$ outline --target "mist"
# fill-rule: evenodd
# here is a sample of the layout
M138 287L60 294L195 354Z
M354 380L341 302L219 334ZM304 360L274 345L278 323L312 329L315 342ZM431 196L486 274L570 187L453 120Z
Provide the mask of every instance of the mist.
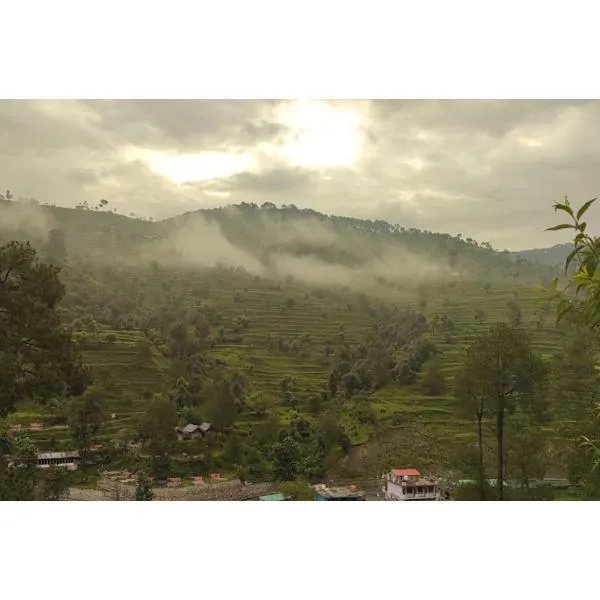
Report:
M155 240L142 251L140 260L145 263L152 261L171 266L207 268L221 266L240 268L253 275L275 279L290 277L297 281L316 286L343 286L356 290L360 290L389 283L406 282L417 283L450 278L449 270L423 258L390 240L372 258L362 256L362 264L358 259L355 267L325 260L313 253L323 249L340 249L350 251L367 247L369 241L356 232L350 230L341 234L330 225L314 218L303 219L296 222L284 221L261 214L259 228L249 222L242 243L237 244L227 237L218 222L205 220L199 213L183 225L171 230L163 239ZM303 255L286 251L286 248L299 244L303 246Z
M155 233L130 230L134 240L129 252L120 252L110 247L110 242L101 242L101 247L89 247L88 236L81 231L66 231L67 250L70 256L87 257L97 263L120 263L132 268L146 267L152 262L175 268L211 268L222 266L243 269L250 274L276 280L288 277L311 286L326 287L346 287L353 290L371 290L402 282L411 285L448 279L452 276L449 269L410 251L393 239L368 237L349 227L341 230L332 223L311 216L294 219L281 219L279 214L261 213L258 219L245 221L242 214L229 212L228 216L230 231L228 236L219 222L197 213L183 223L179 222L146 224ZM60 226L48 208L25 202L0 203L0 239L28 239L38 247L46 242L50 231ZM108 215L104 213L89 214L90 224L97 221L99 232ZM119 216L119 229L127 231L129 226L123 227L127 218Z
M18 201L16 202L0 202L0 239L7 239L30 240L33 245L46 242L50 231L56 227L56 221L48 211L36 204L26 201Z

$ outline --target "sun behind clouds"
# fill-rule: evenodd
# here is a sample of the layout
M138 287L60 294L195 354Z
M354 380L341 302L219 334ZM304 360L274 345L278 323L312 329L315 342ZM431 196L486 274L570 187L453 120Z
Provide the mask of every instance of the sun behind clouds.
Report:
M136 147L127 149L126 156L133 160L142 160L156 173L179 185L187 183L227 178L245 171L259 172L273 162L306 169L352 168L359 161L363 143L362 114L347 103L339 105L325 101L300 101L282 102L270 117L287 127L288 133L277 143L262 143L241 153L205 151L198 153L163 152Z
M309 168L345 167L350 168L354 166L360 157L363 142L362 119L360 112L348 104L340 106L324 101L307 101L301 100L281 105L278 111L278 117L290 130L286 140L276 151L286 161L294 166Z

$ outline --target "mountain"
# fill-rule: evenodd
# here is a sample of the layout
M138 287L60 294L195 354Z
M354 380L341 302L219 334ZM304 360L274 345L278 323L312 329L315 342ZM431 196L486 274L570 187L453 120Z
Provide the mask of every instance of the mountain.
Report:
M571 244L559 244L549 248L524 250L510 253L516 258L520 258L551 267L563 265L568 255L573 248Z
M269 202L260 206L244 203L216 209L203 209L155 222L116 214L102 204L93 208L81 205L76 210L21 202L0 203L0 238L26 238L39 247L47 246L50 231L59 231L71 259L138 265L154 262L172 266L205 267L223 266L241 268L254 275L278 278L292 277L310 284L339 284L354 288L406 281L438 281L458 278L537 283L551 276L553 272L523 257L495 251L488 244L445 234L406 228L379 220L374 221L323 214L309 209L301 210L292 205L279 208Z

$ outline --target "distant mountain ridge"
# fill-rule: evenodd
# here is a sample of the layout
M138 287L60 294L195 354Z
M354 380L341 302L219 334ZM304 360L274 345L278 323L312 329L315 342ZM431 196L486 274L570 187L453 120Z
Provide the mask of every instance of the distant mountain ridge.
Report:
M572 244L558 244L548 248L522 250L509 253L516 258L520 258L543 265L552 267L564 264L565 260L572 249Z
M147 265L152 261L166 265L184 264L201 267L240 267L253 274L278 277L290 276L314 283L334 283L353 286L359 279L370 284L380 280L394 281L464 277L472 279L496 279L525 283L548 278L553 261L542 262L525 253L496 252L488 243L462 237L393 225L382 220L370 220L323 214L310 209L300 209L293 205L277 206L271 203L260 205L243 203L214 209L201 209L158 221L116 214L104 200L94 207L84 204L71 208L43 205L29 201L0 202L0 239L29 239L38 247L44 247L52 230L60 230L66 246L66 254L73 258L93 257L104 262L119 261Z

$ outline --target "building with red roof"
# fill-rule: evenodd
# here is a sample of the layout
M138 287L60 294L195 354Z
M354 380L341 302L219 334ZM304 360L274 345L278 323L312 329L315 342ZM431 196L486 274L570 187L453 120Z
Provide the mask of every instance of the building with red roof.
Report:
M441 500L440 487L440 483L437 479L429 478L423 478L418 470L414 468L405 468L403 469L393 469L388 473L383 476L384 483L383 490L386 500L402 501L407 500Z

